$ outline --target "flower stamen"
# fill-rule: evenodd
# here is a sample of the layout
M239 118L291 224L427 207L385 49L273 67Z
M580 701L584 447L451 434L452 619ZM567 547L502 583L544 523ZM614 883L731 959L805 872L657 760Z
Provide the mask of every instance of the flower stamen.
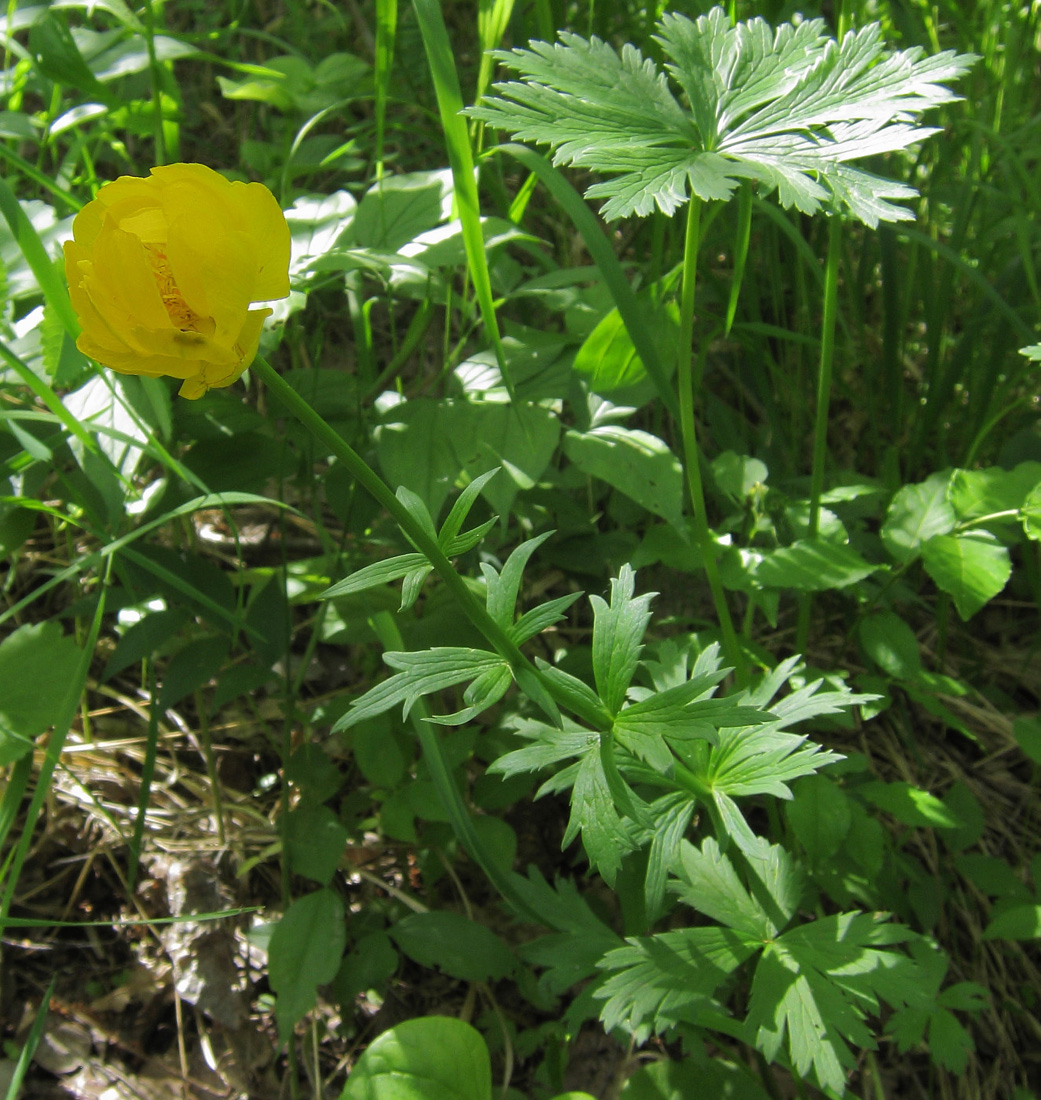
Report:
M175 279L163 246L156 243L148 243L143 246L150 261L163 304L174 326L182 331L199 333L203 331L203 319L190 308L181 293Z

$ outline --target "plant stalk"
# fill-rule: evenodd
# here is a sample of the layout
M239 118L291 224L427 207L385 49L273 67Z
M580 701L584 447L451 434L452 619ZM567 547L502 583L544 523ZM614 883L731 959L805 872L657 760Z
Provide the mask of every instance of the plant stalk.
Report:
M827 433L834 358L835 334L837 318L838 274L841 243L841 222L836 215L828 220L828 249L825 272L822 325L814 433L813 460L807 537L812 541L819 536L821 500L827 456ZM812 598L808 593L801 599L796 641L796 652L804 653L807 644Z
M555 685L541 674L476 598L431 534L418 523L384 481L364 460L262 357L258 356L250 369L262 379L270 392L344 464L362 486L386 509L408 538L437 571L455 599L459 608L499 654L509 663L515 674L536 679L546 693L569 709L595 730L609 728L613 718L604 708L588 706L579 701L563 698Z
M701 200L693 195L689 203L685 236L681 295L680 340L677 373L680 425L687 482L693 513L695 535L703 560L722 635L726 660L733 666L738 687L744 687L748 681L747 665L735 631L723 588L716 558L716 547L708 525L701 471L701 453L697 438L694 411L693 337L697 255L700 243Z

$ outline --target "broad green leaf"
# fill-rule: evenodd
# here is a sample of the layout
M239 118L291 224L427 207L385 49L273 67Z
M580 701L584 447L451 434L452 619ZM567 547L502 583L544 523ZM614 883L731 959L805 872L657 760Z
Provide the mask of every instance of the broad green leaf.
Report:
M333 812L325 805L305 805L295 808L287 817L285 844L291 871L310 879L324 886L330 882L344 855L349 833Z
M1022 508L1021 522L1026 536L1033 541L1041 541L1041 486L1038 486L1028 494L1023 503Z
M474 478L494 466L502 467L502 474L482 487L482 494L498 514L507 515L518 491L531 489L546 469L556 449L560 433L560 422L552 411L537 405L515 405L468 401L416 399L396 405L385 413L384 422L376 432L378 458L388 481L414 490L436 517L461 471Z
M804 539L764 554L756 571L756 580L767 587L787 588L803 591L817 591L846 587L863 579L879 567L868 562L851 547L819 539Z
M229 639L225 636L211 636L190 641L172 659L163 674L159 702L159 706L164 709L173 706L217 677L227 659L229 650Z
M291 234L291 258L290 269L294 286L310 281L315 277L310 268L313 261L330 253L334 247L347 233L355 217L357 202L350 192L341 190L325 195L307 195L298 197L285 213Z
M850 800L840 787L827 777L819 774L800 779L793 789L793 800L784 805L787 818L796 836L812 862L816 864L824 863L836 854L842 846L852 824L852 813Z
M290 904L273 932L268 948L268 976L271 987L277 995L275 1012L281 1042L288 1041L296 1024L314 1005L318 987L332 981L339 967L346 942L345 914L343 903L336 892L323 888L297 899Z
M112 106L114 97L99 81L85 60L66 21L58 17L52 12L46 12L43 17L36 20L31 27L29 38L29 48L40 73L59 84L74 88L83 93L86 98L97 100Z
M870 803L890 814L903 824L916 827L931 827L951 829L959 828L963 823L934 795L902 781L888 782L874 781L857 787L856 792Z
M588 376L589 388L595 393L608 394L616 389L634 384L645 377L645 370L617 309L613 309L601 320L579 348L574 361L574 371Z
M411 761L411 755L406 755L396 716L385 713L355 725L349 736L349 742L356 762L366 780L374 786L389 789L395 788L404 777Z
M485 982L499 980L512 973L516 966L516 958L504 942L487 927L468 918L462 914L448 911L431 911L411 914L398 921L388 931L401 951L422 966L439 969L450 976L467 981Z
M64 688L74 676L82 653L72 638L66 636L56 621L22 625L0 644L0 767L11 764L32 750L34 739L59 720L65 703Z
M667 1059L657 1060L641 1066L625 1083L620 1094L620 1100L690 1100L702 1096L716 1100L767 1100L769 1095L746 1067L728 1062L717 1055L710 1059L678 1061Z
M128 628L119 640L103 671L102 680L108 680L126 668L159 652L161 646L177 634L182 627L190 620L190 616L180 607L147 612L135 623Z
M260 663L269 670L287 655L290 643L290 624L291 617L285 585L282 578L276 574L260 585L252 588L245 624L251 629L250 644Z
M864 618L858 627L859 638L866 653L882 671L897 679L912 680L922 670L921 658L917 638L906 621L890 610Z
M760 485L766 482L768 475L768 468L761 460L744 455L740 455L728 450L717 456L711 463L712 474L718 488L735 502L742 502Z
M1041 939L1041 905L1035 904L1013 906L1004 910L988 924L983 933L982 939L995 939L1024 940Z
M989 532L978 530L958 535L936 535L923 544L921 551L924 568L940 589L950 594L963 621L967 621L1003 590L1011 575L1012 569L1008 549Z
M921 483L904 486L894 496L889 506L881 532L882 541L892 556L901 563L910 562L919 555L923 543L937 535L947 534L955 528L957 517L948 499L948 488L951 477L950 473L937 473Z
M705 200L727 200L742 179L753 179L778 192L780 203L811 215L824 206L846 210L872 227L880 220L910 219L912 213L886 200L913 197L912 189L850 166L852 160L903 148L936 132L914 125L919 113L954 97L938 82L958 77L973 60L947 52L927 59L919 48L888 55L876 23L847 35L840 44L826 38L822 19L782 25L775 33L759 17L733 27L722 6L695 20L670 13L659 22L656 40L665 55L667 72L685 92L691 110L681 107L665 75L633 46L625 45L620 54L602 40L561 31L559 43L531 42L529 48L495 54L522 79L494 85L499 94L469 112L518 138L551 146L555 162L590 168L608 178L587 189L587 196L608 198L602 214L609 219L661 210L670 216L692 193Z
M332 997L342 1004L353 1003L358 995L372 989L382 991L397 968L399 957L386 933L382 931L376 931L362 937L344 957L330 990Z
M930 1054L933 1063L960 1077L964 1074L975 1046L971 1035L959 1022L951 1012L943 1008L937 1008L931 1015L928 1038Z
M661 439L645 431L609 424L597 427L585 433L569 430L564 434L563 449L568 458L587 475L598 478L627 496L651 512L677 526L682 524L683 494L682 469L678 460Z
M350 1073L339 1100L492 1100L492 1079L487 1047L479 1032L464 1022L449 1016L433 1016L406 1021L382 1033L367 1048Z
M647 372L619 310L615 308L605 315L586 338L575 355L573 370L587 377L589 389L594 393L607 395L619 390L627 390L615 399L624 404L639 404L639 399L630 397L630 393L641 393L630 389L647 378ZM678 316L674 306L664 306L650 302L645 296L640 299L641 307L646 314L648 326L655 336L661 359L668 363L673 358L678 329Z
M612 578L610 604L595 595L590 597L594 615L592 654L594 676L599 696L612 715L618 715L636 668L642 648L642 638L650 617L649 605L655 593L648 593L634 598L635 576L630 566L624 564L617 578Z
M396 252L424 232L441 223L449 214L451 199L451 175L446 170L418 172L388 176L372 186L359 203L353 222L351 237L359 246Z
M1022 900L1029 900L1032 894L1010 865L1002 860L981 854L963 854L955 858L955 865L959 873L985 894L997 898L1018 898Z
M1033 491L1041 485L1041 463L1034 461L1022 462L1011 471L997 466L976 470L956 469L951 480L949 496L952 506L962 522L1020 509Z
M1035 717L1020 716L1013 721L1013 736L1023 753L1036 764L1041 764L1041 720Z

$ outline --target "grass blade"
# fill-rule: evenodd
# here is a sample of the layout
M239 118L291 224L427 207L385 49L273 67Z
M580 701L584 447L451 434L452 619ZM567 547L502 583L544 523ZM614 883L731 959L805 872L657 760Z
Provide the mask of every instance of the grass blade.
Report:
M474 170L474 160L465 118L461 113L464 107L452 49L440 6L435 0L413 0L435 88L455 190L455 201L461 223L469 271L486 331L493 348L503 381L512 399L514 395L497 321L480 219L480 205Z

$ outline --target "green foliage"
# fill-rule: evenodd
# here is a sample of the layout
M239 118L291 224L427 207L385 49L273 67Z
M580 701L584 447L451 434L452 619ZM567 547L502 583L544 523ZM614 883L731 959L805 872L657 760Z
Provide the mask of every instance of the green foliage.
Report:
M271 986L277 995L276 1010L280 1041L288 1041L294 1027L314 1005L318 987L331 981L338 971L346 940L343 903L336 892L323 888L297 898L286 911L276 926L268 944L268 975Z
M49 682L58 685L73 678L80 660L80 651L72 639L67 637L56 622L44 622L20 627L0 643L0 679L5 685L0 704L0 765L10 765L32 750L35 738L60 719L64 702L59 691L41 691L41 686Z
M267 969L280 1041L288 1046L319 996L336 1003L340 1027L310 1031L343 1058L383 997L416 996L436 970L445 1013L508 1005L500 1021L474 1015L485 1035L448 1016L413 1019L374 1038L351 1069L344 1100L560 1096L572 1037L598 1020L643 1065L608 1088L631 1100L762 1096L816 1085L833 1095L870 1091L859 1051L878 1051L870 1082L944 1070L979 1086L974 1018L1018 1036L1029 996L1006 982L1041 926L1032 835L996 840L990 764L1028 793L1041 753L1026 617L1040 604L1041 470L1033 395L1038 292L1036 194L1029 174L1040 101L1030 81L1037 12L989 3L940 21L922 5L872 4L880 21L839 36L814 15L770 29L781 4L654 18L635 5L595 5L557 39L477 57L475 50L553 36L559 5L481 1L476 19L429 3L376 3L375 68L354 10L287 5L275 26L199 7L189 32L172 7L75 2L7 10L0 136L0 553L10 560L0 615L1 925L21 898L40 819L73 797L133 880L171 819L151 807L176 787L176 828L235 853L249 902L273 910ZM169 160L215 158L233 178L265 180L288 210L293 294L272 319L248 386L177 402L163 380L101 375L79 353L56 250L96 182ZM482 157L487 125L551 148L556 166L577 168L609 221L639 215L607 235L560 169L518 145ZM835 315L833 415L813 428L807 374ZM730 645L705 597L704 572L715 560L740 637ZM514 74L462 116L463 88L487 89L496 59ZM827 263L815 212L853 216L828 234ZM170 753L183 783L158 787L157 766ZM667 221L687 203L696 249ZM807 438L828 444L807 485ZM979 925L986 958L951 929ZM692 465L705 480L704 500L686 501ZM706 454L686 447L695 422Z
M490 1062L486 1046L479 1033L466 1023L447 1017L427 1017L408 1021L384 1032L368 1047L355 1067L341 1096L343 1100L491 1100L492 1088Z
M948 51L927 59L919 48L895 54L885 52L877 24L847 35L840 45L826 36L823 20L808 20L772 31L759 17L733 27L722 7L694 20L672 13L660 20L656 41L666 57L666 70L687 96L688 112L675 97L665 74L631 44L618 53L602 40L561 32L559 44L532 43L530 49L497 52L498 59L521 75L522 80L494 85L499 94L469 113L520 138L552 146L556 163L572 164L615 176L586 190L589 197L607 197L602 214L609 219L651 212L656 206L669 215L692 194L704 200L728 199L743 178L777 191L781 204L811 215L826 205L846 210L867 224L911 218L910 212L889 202L913 197L912 189L850 166L852 160L904 148L936 131L912 125L917 114L953 98L941 82L959 77L974 60Z

